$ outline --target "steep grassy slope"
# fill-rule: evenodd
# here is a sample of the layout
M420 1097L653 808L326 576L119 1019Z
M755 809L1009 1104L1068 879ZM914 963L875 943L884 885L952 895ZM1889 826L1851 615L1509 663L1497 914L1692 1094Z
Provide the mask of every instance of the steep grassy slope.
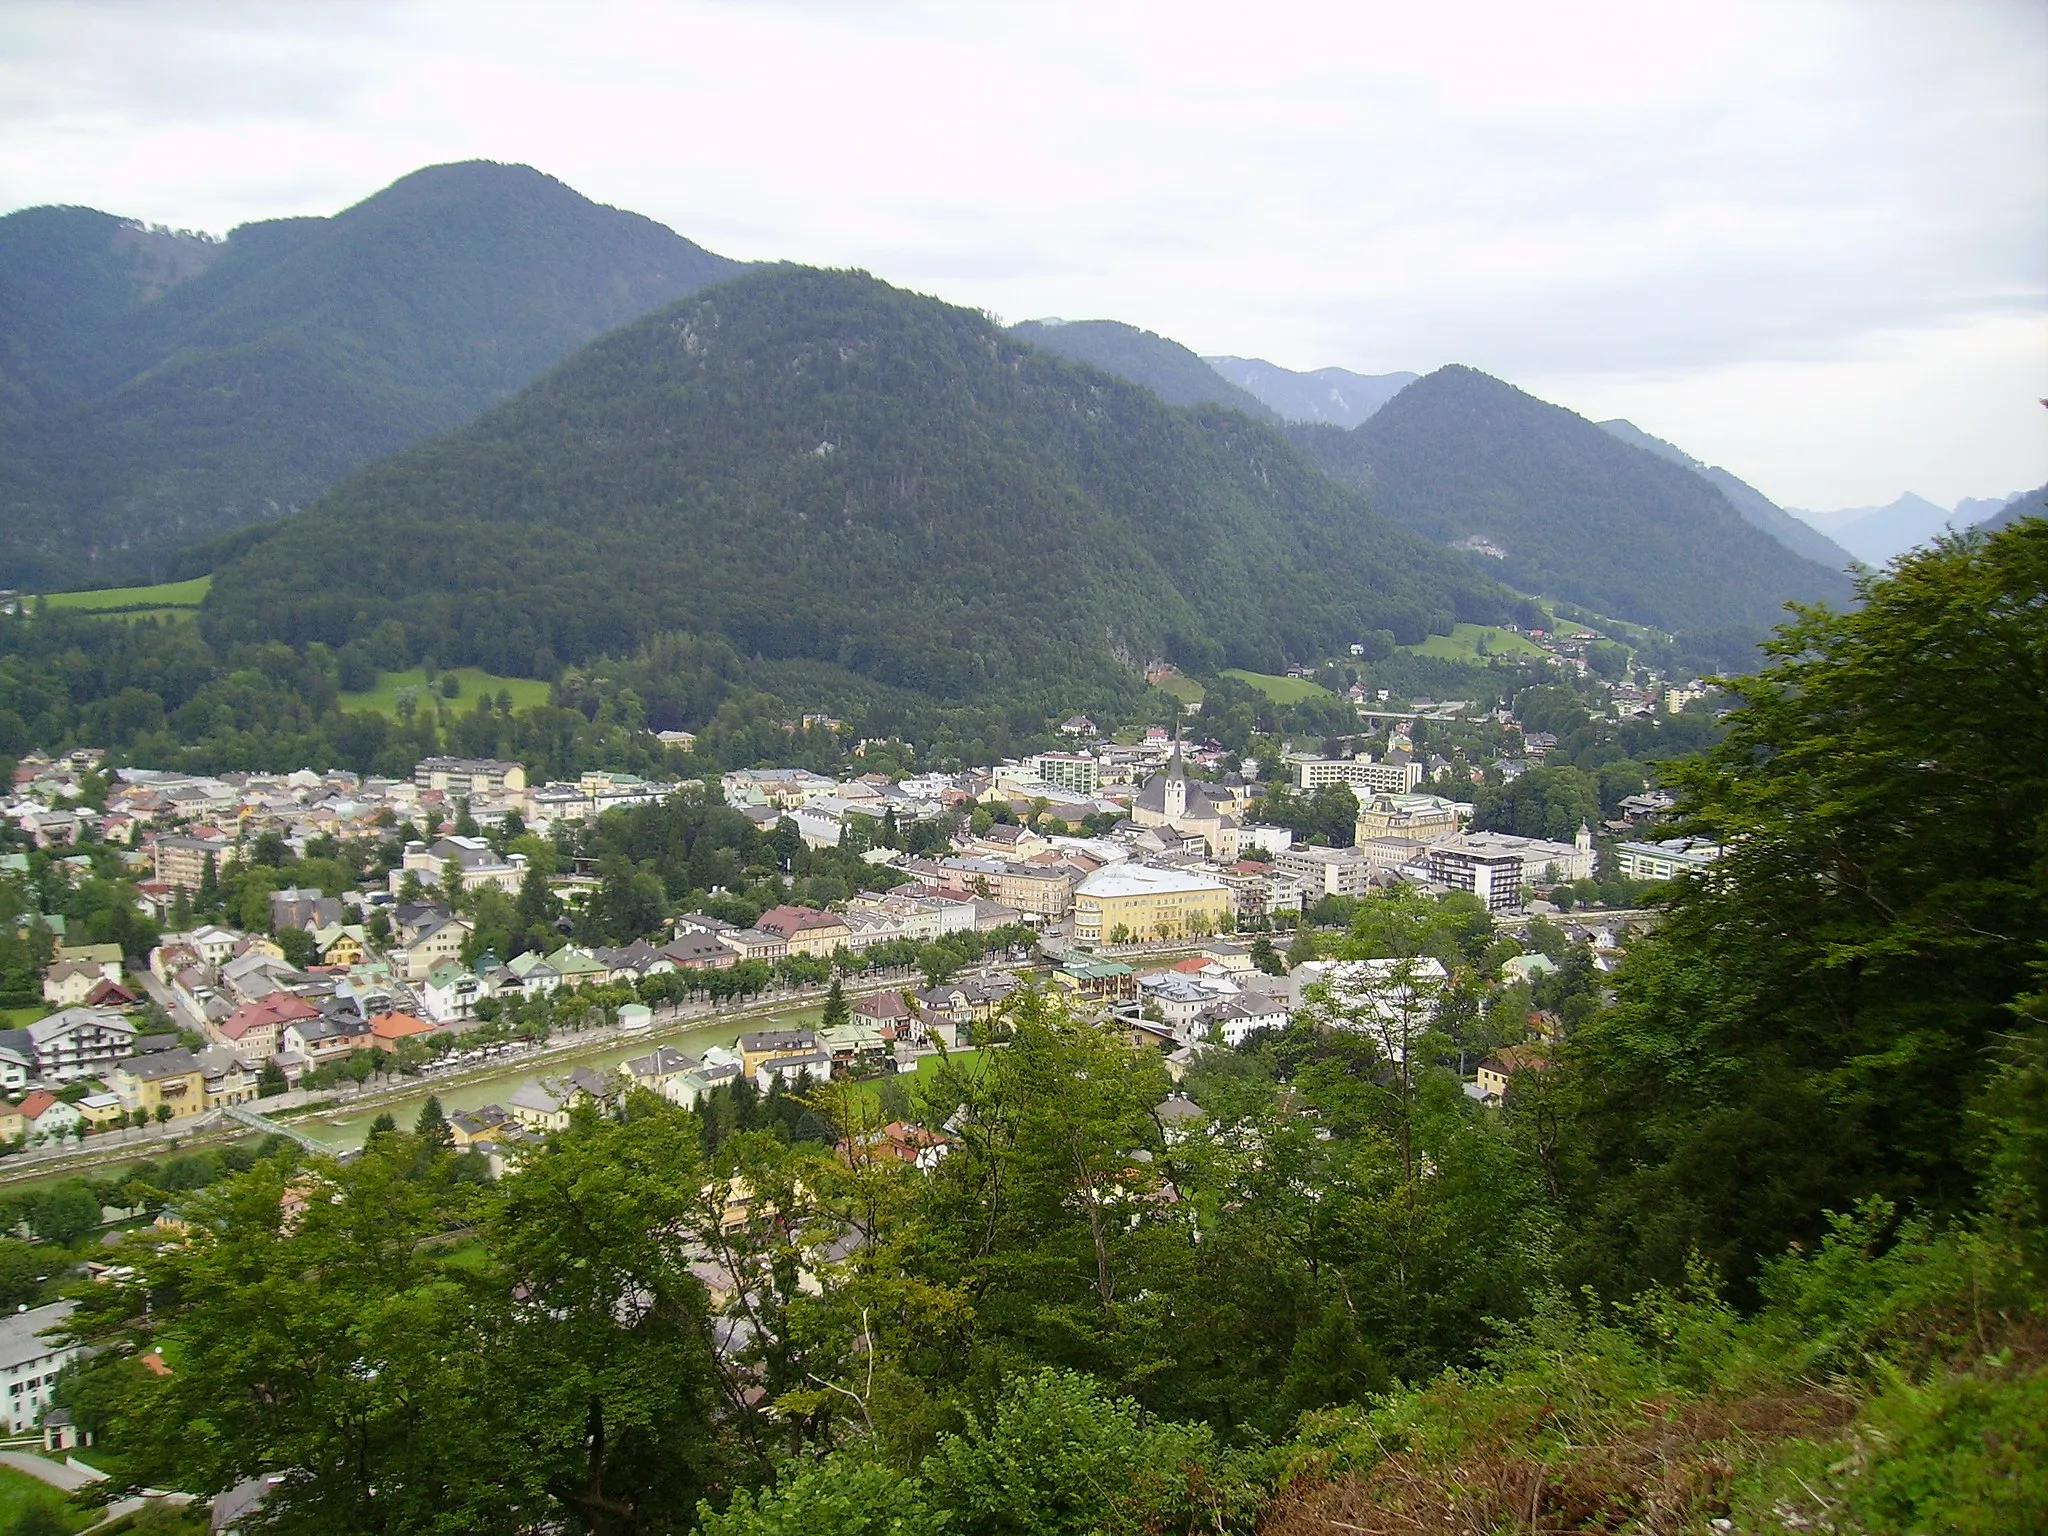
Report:
M744 655L824 661L935 698L985 698L1069 680L1125 675L1162 653L1195 668L1231 663L1268 671L1383 627L1410 641L1457 618L1488 621L1512 610L1514 598L1461 561L1384 522L1270 431L1229 410L1168 410L1148 391L1017 342L974 313L896 290L863 275L778 267L757 272L650 316L589 347L516 400L463 429L364 471L218 575L208 612L216 636L348 642L397 621L413 653L512 674L633 647L664 630L726 636Z
M467 419L506 397L596 335L738 269L646 218L593 204L559 182L527 168L477 163L423 169L337 216L244 225L224 243L152 232L87 209L33 209L0 222L0 585L89 586L163 575L176 548L304 505L349 471Z

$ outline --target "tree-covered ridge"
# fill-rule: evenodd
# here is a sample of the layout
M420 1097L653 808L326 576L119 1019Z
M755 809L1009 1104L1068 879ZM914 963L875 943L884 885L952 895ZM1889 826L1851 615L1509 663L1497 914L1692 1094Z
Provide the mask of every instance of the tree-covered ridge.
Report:
M333 218L295 218L243 225L223 243L148 231L89 209L27 209L0 222L0 584L91 585L162 573L182 545L303 506L351 470L469 418L512 393L592 337L740 268L646 218L593 204L559 182L524 167L474 163L425 168Z
M1086 363L1149 388L1169 404L1185 406L1216 404L1239 410L1254 419L1277 425L1282 418L1254 395L1222 375L1191 350L1170 339L1116 320L1026 321L1009 327L1010 335L1077 362Z
M1168 409L1149 392L1014 341L978 314L903 292L863 275L786 267L761 270L637 322L591 346L513 402L460 431L366 470L217 576L206 621L215 636L346 643L395 622L418 655L546 676L562 661L631 650L671 630L727 640L745 656L828 663L870 681L941 699L1014 699L1030 687L1129 687L1142 664L1162 654L1203 670L1228 663L1270 670L1384 628L1409 642L1456 619L1507 616L1513 595L1375 515L1270 431L1231 411Z
M1469 368L1451 365L1411 385L1350 433L1328 426L1290 427L1289 436L1332 475L1360 489L1379 513L1444 544L1478 538L1505 553L1498 561L1475 555L1520 589L1560 597L1616 617L1701 639L1719 633L1757 639L1777 620L1786 601L1848 600L1849 578L1796 555L1739 515L1718 490L1687 470L1618 441L1590 422Z

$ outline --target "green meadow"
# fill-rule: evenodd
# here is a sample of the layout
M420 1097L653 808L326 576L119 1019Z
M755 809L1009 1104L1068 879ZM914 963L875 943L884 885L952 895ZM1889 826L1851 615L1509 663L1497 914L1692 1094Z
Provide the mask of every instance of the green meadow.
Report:
M434 702L446 703L452 710L469 711L480 693L489 693L494 699L501 690L509 693L515 710L549 703L551 689L548 683L534 679L503 677L476 668L466 667L440 671L432 685L428 684L423 669L380 674L377 686L371 690L340 694L340 706L348 711L381 713L392 718L398 718L397 698L400 690L409 687L418 690L422 709ZM453 675L460 690L454 699L445 699L439 691L443 680Z
M1325 699L1336 697L1318 683L1305 679L1256 673L1238 669L1225 669L1222 675L1233 678L1258 690L1275 703L1284 705L1300 703L1312 699Z
M1487 656L1518 656L1539 657L1545 654L1543 649L1525 636L1503 628L1464 623L1458 623L1449 636L1429 635L1422 643L1404 648L1412 654L1439 659L1472 662ZM1483 637L1488 649L1482 653L1480 646Z
M210 590L212 577L208 575L173 583L47 594L45 599L51 608L66 608L91 612L162 616L167 612L196 609Z

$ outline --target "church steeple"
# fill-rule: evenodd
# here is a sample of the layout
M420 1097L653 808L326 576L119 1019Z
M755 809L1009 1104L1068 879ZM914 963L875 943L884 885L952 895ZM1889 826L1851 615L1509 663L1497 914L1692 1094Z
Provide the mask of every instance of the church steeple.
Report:
M1179 727L1176 721L1172 754L1164 788L1163 814L1169 823L1176 823L1184 817L1187 805L1187 785L1179 735Z

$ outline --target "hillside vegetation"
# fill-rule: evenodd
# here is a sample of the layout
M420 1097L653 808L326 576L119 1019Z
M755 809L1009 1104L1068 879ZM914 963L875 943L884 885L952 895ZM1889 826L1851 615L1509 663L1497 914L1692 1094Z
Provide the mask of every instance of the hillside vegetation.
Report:
M152 231L95 210L37 207L0 220L0 586L83 586L171 575L178 550L226 530L294 511L355 468L475 416L602 332L740 268L640 216L593 204L556 180L526 168L473 162L422 169L333 218L294 218L243 225L223 241Z
M268 1518L291 1532L775 1536L1465 1536L2026 1533L2048 1526L2048 828L2036 698L2048 666L2048 523L1909 556L1848 614L1813 612L1782 628L1706 755L1670 765L1687 826L1727 846L1711 878L1682 878L1609 972L1552 924L1529 935L1556 963L1524 989L1505 969L1515 954L1476 899L1395 889L1359 899L1343 933L1298 933L1296 954L1382 963L1395 984L1368 1001L1314 990L1285 1027L1194 1056L1176 1084L1160 1052L1068 1010L1063 992L1024 987L972 1043L908 1083L716 1090L690 1112L652 1093L579 1108L493 1181L432 1106L346 1163L271 1146L244 1171L175 1198L183 1230L140 1229L109 1251L104 1281L79 1284L73 1334L96 1349L59 1388L118 1489L214 1490L275 1473ZM706 794L609 813L560 850L597 865L605 935L617 943L661 924L665 891L698 892L747 867L777 896L776 839ZM875 1149L887 1117L917 1122L949 1148L926 1169ZM1460 1091L1470 1061L1522 1044L1498 1104ZM791 828L791 879L850 850L805 850Z
M1254 396L1216 372L1193 351L1170 339L1115 320L1091 320L1074 322L1026 321L1008 328L1010 335L1073 361L1085 363L1147 387L1169 404L1187 406L1211 404L1237 409L1256 420L1278 425L1280 417Z
M1851 590L1848 576L1805 560L1744 519L1715 488L1685 469L1616 440L1590 422L1467 367L1441 369L1403 390L1360 427L1296 426L1288 435L1331 474L1362 491L1378 513L1444 544L1479 537L1505 553L1503 558L1471 556L1520 590L1544 593L1724 649L1738 668L1749 641L1762 636L1790 600L1846 602Z
M1144 662L1163 655L1194 671L1230 664L1273 672L1384 627L1410 643L1460 620L1499 622L1518 601L1461 561L1384 522L1270 431L1229 410L1170 410L1148 391L1010 339L977 314L896 290L863 275L788 267L761 270L623 328L479 422L366 470L218 573L206 621L216 638L362 645L391 624L413 656L547 678L565 661L630 653L664 631L723 638L746 657L808 662L933 699L1030 699L1050 712L1078 692L1133 689Z

